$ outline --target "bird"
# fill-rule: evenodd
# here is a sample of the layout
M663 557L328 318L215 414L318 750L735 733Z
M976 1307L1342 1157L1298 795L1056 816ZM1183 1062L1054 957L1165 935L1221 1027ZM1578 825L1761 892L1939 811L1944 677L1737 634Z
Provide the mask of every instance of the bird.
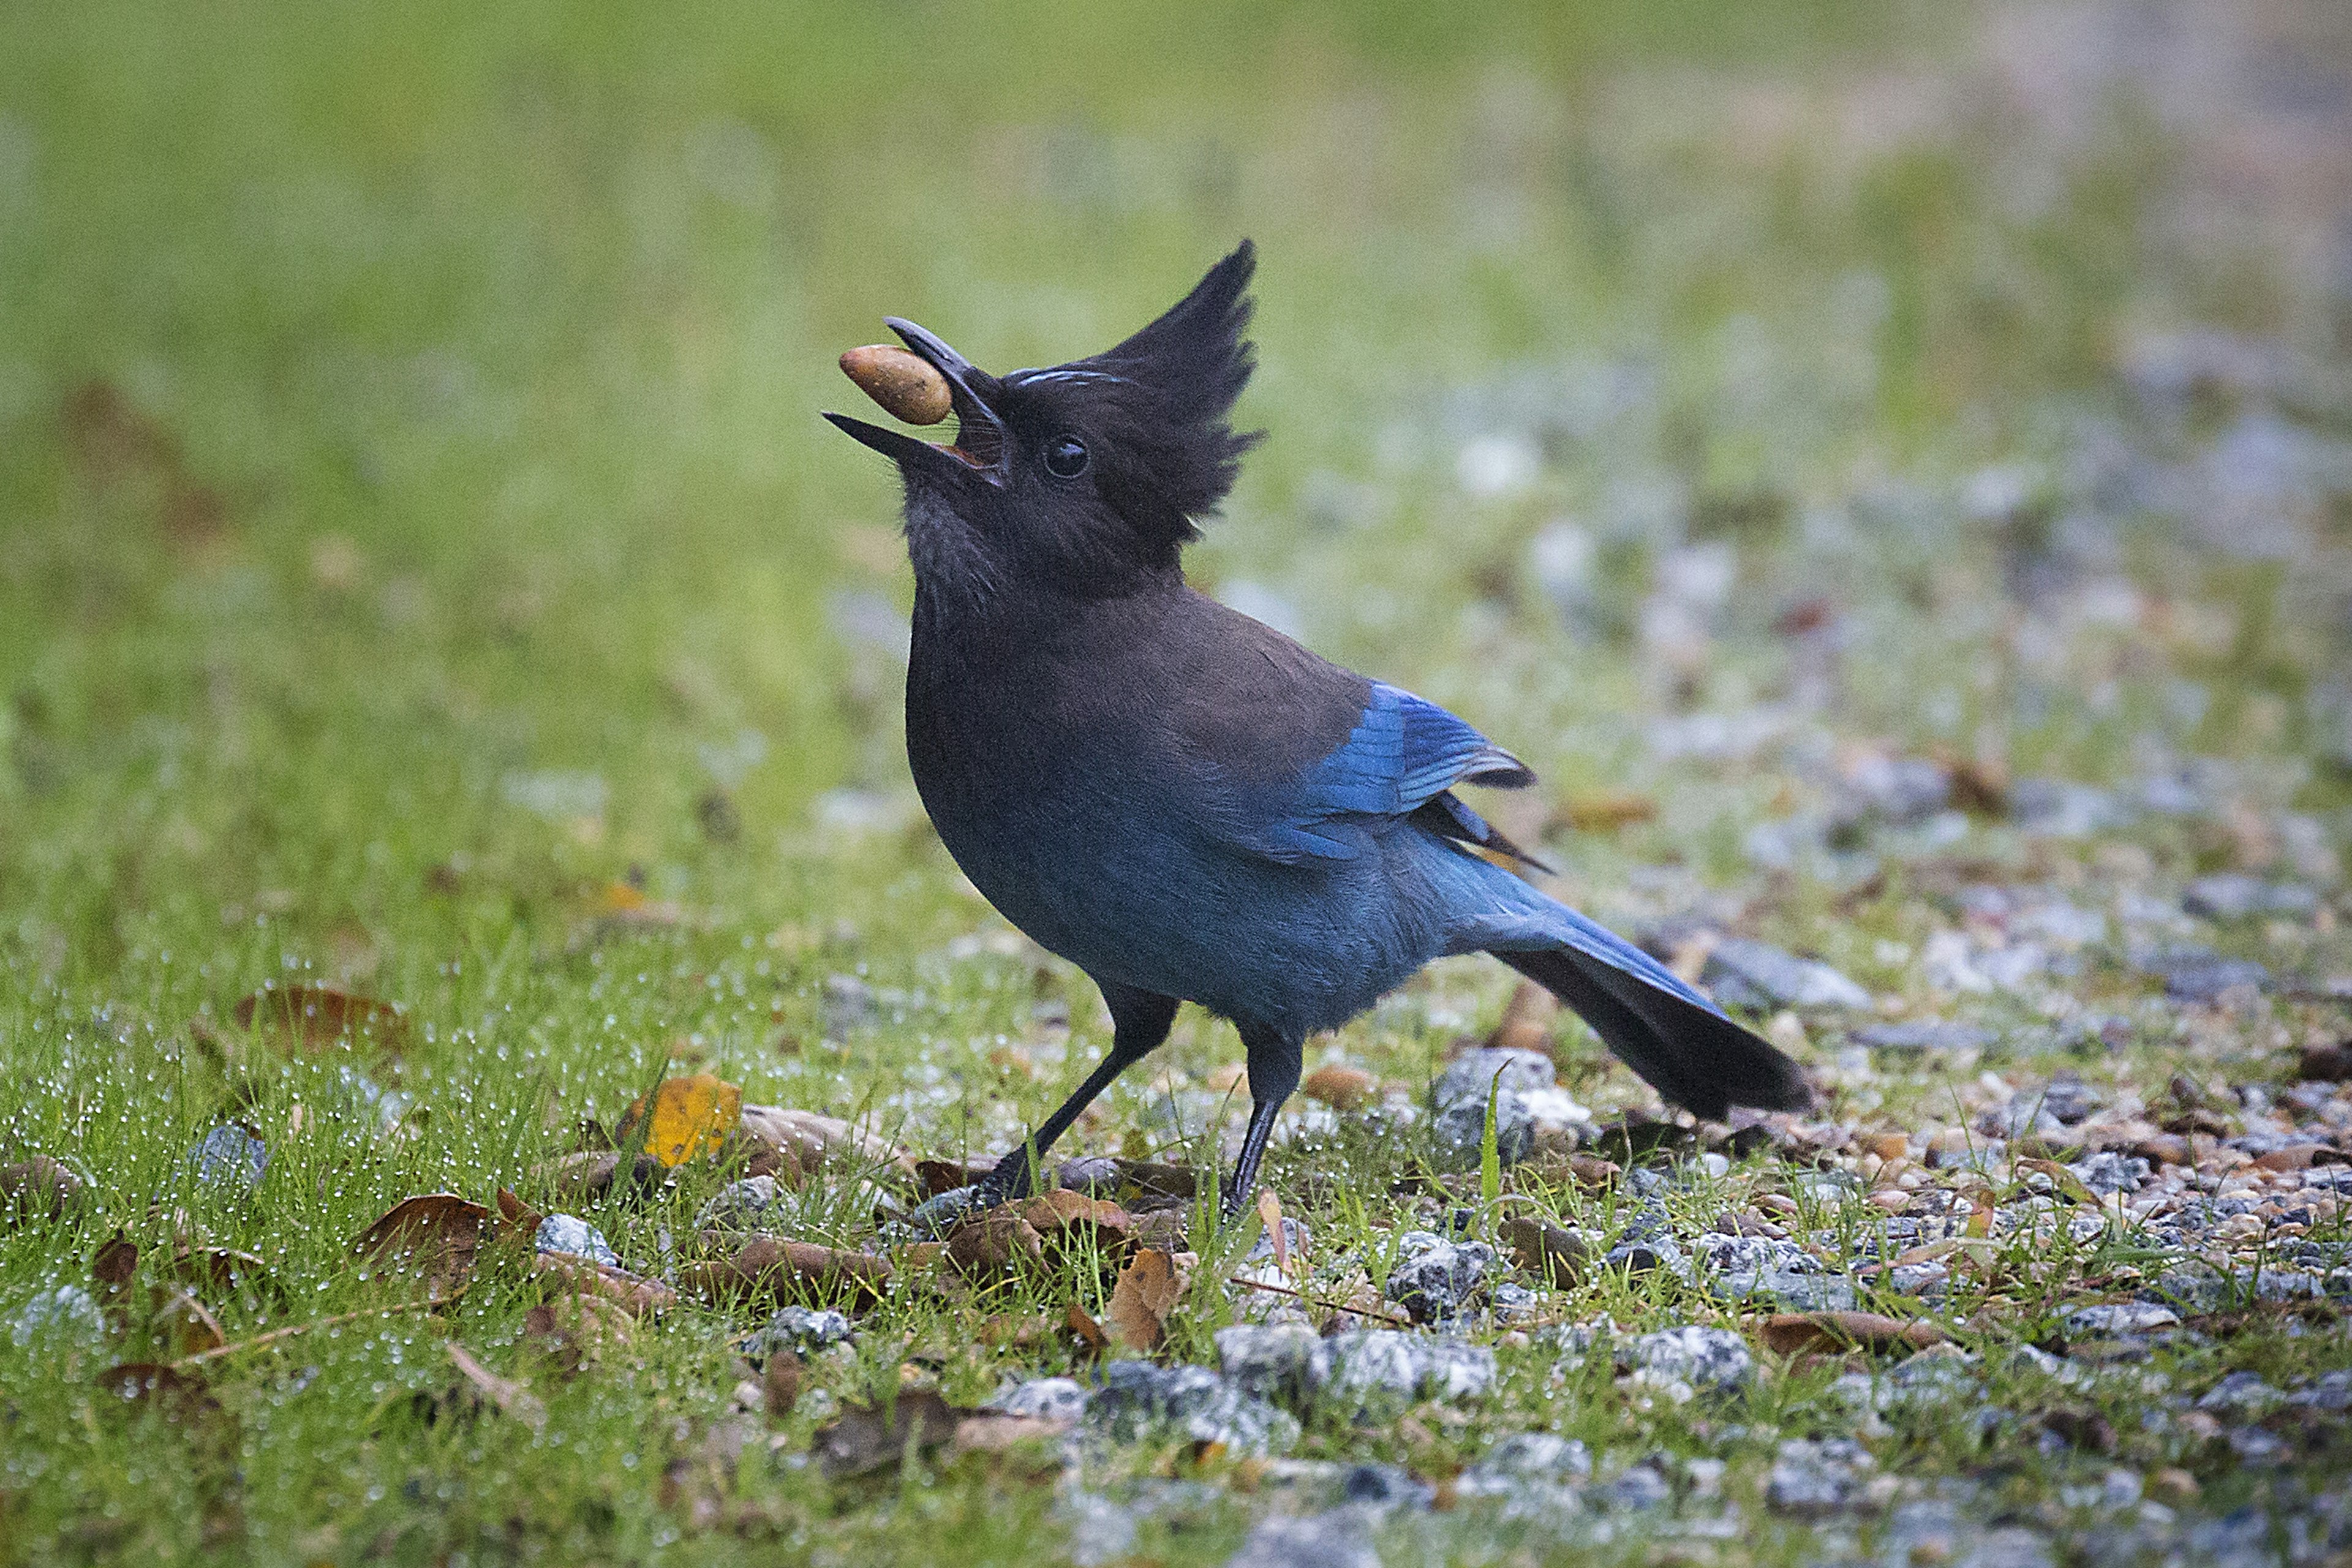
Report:
M1339 1027L1436 958L1485 952L1555 994L1665 1100L1717 1121L1734 1106L1801 1110L1812 1098L1801 1068L1639 948L1540 890L1519 870L1546 868L1454 793L1463 785L1524 789L1536 776L1520 760L1442 706L1341 667L1187 584L1181 554L1227 495L1260 432L1236 433L1230 412L1253 374L1254 245L1245 238L1175 305L1113 348L1056 366L988 374L919 324L888 316L886 325L948 384L955 439L938 443L830 412L831 424L897 464L915 587L905 698L905 743L915 785L939 837L967 878L1011 923L1092 978L1114 1024L1108 1051L1079 1087L979 1184L989 1202L1023 1198L1040 1179L1040 1159L1109 1083L1163 1043L1186 1000L1232 1022L1244 1047L1250 1112L1223 1212L1252 1200L1276 1115L1298 1084L1307 1038Z

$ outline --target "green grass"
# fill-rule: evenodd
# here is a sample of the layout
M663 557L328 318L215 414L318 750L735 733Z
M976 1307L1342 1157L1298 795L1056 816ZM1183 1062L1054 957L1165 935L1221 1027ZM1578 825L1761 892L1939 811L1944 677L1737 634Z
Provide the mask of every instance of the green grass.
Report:
M272 1289L210 1303L230 1340L387 1304L349 1243L399 1197L444 1189L488 1202L678 1064L720 1073L754 1100L858 1116L928 1154L977 1151L1048 1110L1108 1033L1085 977L1013 941L925 829L827 830L816 804L843 786L907 801L891 652L855 628L909 597L887 474L814 416L852 401L833 357L903 313L995 366L1088 353L1149 317L1244 233L1260 243L1262 370L1241 415L1273 434L1192 565L1204 584L1265 584L1297 605L1317 647L1456 706L1569 791L1632 784L1658 797L1656 822L1554 844L1579 897L1630 913L1636 867L1724 880L1791 785L1775 768L1659 763L1637 722L1665 701L1628 643L1655 541L1612 543L1597 639L1570 637L1526 565L1530 538L1562 514L1603 521L1663 477L1740 553L1740 595L1694 702L1738 709L1791 679L1772 618L1830 580L1855 617L1841 730L1969 751L1990 725L2019 771L2110 776L2184 671L2215 697L2182 743L2269 760L2305 805L2334 804L2292 708L2341 644L2263 572L2215 566L2152 529L2131 570L2225 618L2211 646L2119 634L2118 670L2025 668L1990 625L2003 540L1950 502L1951 487L1989 462L2060 471L2072 438L2054 409L2115 406L2116 342L2150 319L2282 331L2299 305L2260 258L2160 250L2179 151L2119 100L2028 204L1995 177L2032 130L1965 120L1882 144L1834 111L1968 48L1976 22L1871 5L1482 8L974 8L761 9L17 6L0 24L0 1158L66 1157L92 1183L85 1213L0 1231L0 1312L67 1281L120 1229L156 1262L183 1236L260 1255ZM978 1458L885 1482L831 1482L806 1462L812 1408L720 1455L745 1314L684 1306L567 1379L521 1336L539 1289L507 1259L445 1314L369 1317L228 1361L210 1380L218 1409L177 1421L100 1397L95 1375L140 1343L0 1335L0 1558L24 1562L798 1561L1029 1563L1059 1550L1053 1489ZM1606 1472L1654 1454L1728 1460L1727 1497L1753 1505L1778 1439L1856 1427L1832 1368L1777 1372L1731 1404L1671 1405L1507 1342L1496 1402L1371 1430L1311 1424L1301 1452L1446 1472L1503 1430L1549 1426L1588 1441ZM2126 1257L2119 1237L2056 1261L1982 1342L1996 1401L2021 1414L1989 1438L1895 1410L1871 1436L1885 1472L1985 1479L2011 1515L2066 1526L2065 1489L2116 1463L2193 1468L2221 1511L2266 1484L2190 1436L2137 1426L2140 1364L2072 1387L2001 1359L2064 1290ZM1067 1356L980 1344L976 1316L1103 1307L1103 1276L1026 1277L977 1305L895 1296L811 1383L838 1405L896 1389L907 1356L958 1400ZM1321 1259L1359 1253L1379 1283L1427 1150L1348 1123L1273 1163ZM1076 1137L1089 1151L1212 1148L1201 1082L1236 1054L1229 1028L1194 1016ZM1311 1051L1416 1084L1502 1004L1499 971L1455 963ZM258 984L341 982L408 1009L408 1047L289 1058L238 1038L229 1010ZM1765 915L1766 932L1924 1003L1885 942L1918 943L1928 918L1899 878L1858 901L1800 882ZM1246 1530L1252 1473L1213 1458L1217 1499L1147 1521L1138 1560L1216 1563ZM656 1271L721 1173L694 1165L653 1209L589 1211L632 1265ZM1678 1285L1601 1276L1550 1309L1641 1329L1721 1311ZM2340 1341L2273 1326L2184 1354L2183 1377L2341 1363ZM1469 434L1535 426L1548 463L1523 491L1465 497L1454 458ZM231 1115L268 1142L268 1170L249 1195L195 1183L188 1151ZM457 1340L545 1404L539 1430L457 1400L443 1340ZM851 1244L870 1229L871 1188L835 1173L795 1198L796 1233ZM1958 1120L1934 1078L1849 1093L1846 1118ZM1606 1231L1631 1197L1529 1185L1496 1169L1486 1187ZM2041 1457L2036 1411L2107 1412L2115 1453ZM1813 524L1857 492L1916 516L1855 550ZM1769 1161L1672 1198L1698 1222L1786 1180ZM2226 847L2158 826L2134 839L2165 876L2217 864ZM1608 1109L1641 1093L1570 1028L1571 1087ZM2167 1036L2088 1070L2154 1090L2189 1047ZM844 973L877 988L877 1017L829 1039L824 984ZM1605 418L1559 367L1616 365L1647 392ZM1806 1561L1815 1536L1751 1505L1753 1560ZM1206 1359L1227 1303L1198 1289L1175 1325L1177 1352ZM605 919L623 886L677 910L664 924ZM411 1098L388 1135L346 1071ZM1979 847L2024 875L2038 853L1988 827ZM2248 1029L2244 1074L2274 1077L2279 1040ZM1501 1536L1462 1562L1559 1550ZM1132 1458L1139 1472L1196 1473L1175 1451Z

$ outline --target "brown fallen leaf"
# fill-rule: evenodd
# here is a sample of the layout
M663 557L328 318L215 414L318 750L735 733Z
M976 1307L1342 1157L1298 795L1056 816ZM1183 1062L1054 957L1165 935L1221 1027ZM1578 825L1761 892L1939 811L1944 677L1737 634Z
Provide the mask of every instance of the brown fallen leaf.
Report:
M667 1168L651 1154L640 1152L625 1153L611 1150L587 1150L569 1154L533 1170L531 1185L543 1184L562 1205L589 1205L616 1195L641 1203L655 1196L665 1183Z
M216 1317L192 1293L183 1289L158 1288L146 1327L148 1335L167 1350L174 1359L216 1351L229 1342Z
M973 1184L995 1168L995 1161L963 1162L927 1158L914 1161L914 1169L919 1193L926 1199Z
M481 1245L492 1232L492 1210L453 1194L436 1193L405 1198L373 1223L352 1246L353 1254L373 1264L377 1277L403 1279L427 1296L439 1298L456 1295L471 1279Z
M1127 1348L1147 1354L1158 1349L1166 1338L1166 1322L1181 1294L1181 1285L1170 1254L1158 1248L1139 1248L1117 1278L1108 1310L1110 1335Z
M268 1303L281 1308L289 1303L285 1289L264 1260L254 1254L220 1247L184 1245L178 1247L169 1261L158 1267L158 1275L215 1300L242 1300L255 1304Z
M1065 1320L1067 1329L1085 1349L1091 1352L1098 1352L1109 1347L1109 1337L1098 1321L1075 1301L1067 1307Z
M1042 1237L1015 1205L1006 1205L962 1221L947 1236L947 1257L966 1278L975 1279L1000 1274L1018 1260L1035 1261L1043 1256Z
M954 1452L1003 1454L1023 1444L1052 1440L1066 1435L1072 1425L1066 1420L982 1414L963 1417L955 1427L952 1445Z
M1528 1173L1545 1181L1556 1184L1571 1183L1592 1190L1604 1190L1613 1185L1622 1174L1622 1167L1616 1162L1588 1153L1540 1156L1528 1163Z
M2189 1138L2179 1134L2158 1133L2130 1144L2126 1152L2148 1161L2153 1167L2192 1165L2194 1158Z
M16 1221L59 1218L80 1205L85 1185L79 1174L62 1162L47 1156L36 1156L28 1160L0 1165L0 1217Z
M220 1409L201 1373L163 1363L128 1363L112 1365L98 1374L95 1381L103 1393L124 1405L152 1404L174 1420L183 1420Z
M1114 1157L1111 1163L1116 1173L1115 1196L1131 1216L1190 1203L1197 1194L1197 1177L1189 1166L1157 1161Z
M752 1136L740 1125L723 1138L711 1152L711 1158L735 1179L772 1175L783 1187L798 1191L807 1176L794 1151L778 1148Z
M792 1152L803 1171L814 1173L831 1160L847 1159L877 1165L904 1162L911 1171L912 1162L898 1147L838 1118L796 1109L745 1104L740 1107L740 1121L745 1133L771 1146Z
M732 1258L696 1266L682 1272L681 1282L706 1300L724 1303L774 1300L793 1284L846 1295L854 1300L878 1300L893 1273L887 1260L872 1255L814 1244L763 1237L748 1241Z
M476 1394L501 1413L538 1430L546 1421L545 1406L520 1384L492 1373L458 1342L451 1340L445 1344L452 1362Z
M395 1050L406 1044L409 1025L405 1014L394 1005L331 986L300 984L279 986L269 984L238 1001L233 1014L238 1027L252 1031L275 1047L316 1053L343 1043L371 1042Z
M805 1367L800 1357L793 1352L781 1350L770 1353L763 1367L761 1388L764 1411L770 1420L781 1420L789 1415L796 1405L804 1378Z
M1057 1189L1029 1199L1022 1207L1021 1214L1046 1247L1068 1253L1090 1244L1105 1254L1116 1254L1127 1247L1130 1228L1130 1218L1118 1204L1066 1189Z
M603 1298L584 1293L567 1293L531 1308L524 1319L523 1342L563 1376L573 1376L589 1368L611 1351L625 1345L634 1337L635 1321L623 1308Z
M522 1242L529 1243L535 1236L544 1217L541 1213L525 1203L510 1189L501 1186L495 1196L502 1221Z
M2256 1156L2252 1163L2255 1168L2273 1172L2299 1172L2311 1169L2315 1164L2323 1165L2342 1163L2343 1156L2327 1144L2308 1142L2285 1146Z
M1872 1313L1857 1311L1827 1311L1810 1313L1781 1313L1762 1319L1755 1328L1769 1350L1784 1356L1809 1352L1921 1350L1944 1342L1947 1336L1937 1325L1922 1321L1906 1321Z
M1557 1288L1575 1284L1582 1274L1587 1250L1580 1237L1575 1232L1527 1215L1507 1218L1497 1226L1497 1236L1510 1250L1518 1268Z
M1189 1214L1184 1207L1169 1207L1130 1216L1130 1241L1138 1247L1153 1247L1171 1254L1187 1250L1190 1244Z
M1300 1089L1310 1098L1344 1113L1360 1109L1378 1098L1379 1087L1377 1077L1362 1068L1341 1065L1330 1065L1308 1074L1301 1080Z
M630 1141L666 1166L675 1167L708 1151L715 1151L740 1122L742 1105L740 1088L708 1073L666 1079L656 1089L649 1107L643 1099L631 1103L620 1123Z
M2325 1082L2352 1081L2352 1042L2338 1042L2307 1045L2301 1050L2297 1077L2305 1081Z
M1066 1319L1056 1319L1049 1314L1020 1315L998 1313L982 1319L976 1331L976 1338L982 1345L1028 1350L1037 1349L1057 1342L1070 1327Z
M189 470L182 445L175 434L137 406L112 384L101 379L82 384L68 394L61 407L62 420L72 453L89 479L104 487L132 482L152 498L162 530L175 545L193 549L213 544L228 531L227 503L216 489L197 480Z
M1990 816L2004 816L2010 808L2010 770L2006 762L1997 758L1953 758L1945 763L1948 772L1953 803L1964 810Z
M1549 991L1524 980L1516 984L1495 1029L1485 1042L1489 1047L1524 1049L1549 1055L1551 1049L1550 1025L1560 1005Z
M898 1466L910 1446L922 1454L950 1444L961 1421L985 1413L951 1406L934 1391L905 1390L887 1406L851 1406L816 1433L814 1450L827 1475L838 1479Z
M531 1270L538 1276L551 1279L570 1293L607 1302L634 1319L640 1319L676 1305L678 1293L667 1285L592 1259L550 1253L534 1253Z
M111 1295L127 1287L135 1273L141 1254L137 1246L120 1231L101 1246L92 1258L91 1276L94 1283L100 1287L102 1295Z

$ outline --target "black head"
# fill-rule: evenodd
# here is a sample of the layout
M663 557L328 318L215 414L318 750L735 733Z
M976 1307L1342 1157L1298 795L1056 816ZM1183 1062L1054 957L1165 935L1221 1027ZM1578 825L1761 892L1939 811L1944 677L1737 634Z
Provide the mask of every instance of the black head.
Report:
M825 416L845 432L898 461L906 487L908 537L919 578L929 572L1028 573L1048 576L1076 591L1114 590L1139 574L1172 572L1182 544L1198 535L1192 519L1215 510L1237 476L1240 458L1259 437L1233 432L1226 416L1255 367L1252 345L1243 337L1253 309L1244 293L1255 266L1254 247L1245 240L1168 312L1114 348L1060 366L988 376L921 327L892 318L887 322L913 352L940 370L950 385L959 434L952 445L935 445L839 415Z

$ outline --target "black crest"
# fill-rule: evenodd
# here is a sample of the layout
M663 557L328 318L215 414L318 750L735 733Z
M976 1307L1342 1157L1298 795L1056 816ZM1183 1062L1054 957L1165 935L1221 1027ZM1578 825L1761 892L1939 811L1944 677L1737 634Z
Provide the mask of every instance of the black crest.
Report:
M1191 518L1213 510L1233 486L1243 457L1263 433L1234 434L1226 416L1255 369L1254 346L1244 337L1254 308L1245 292L1255 269L1255 247L1246 239L1167 312L1110 350L1045 374L1080 374L1093 383L1090 411L1099 422L1106 459L1098 481L1103 494L1150 543L1171 548L1198 535Z

